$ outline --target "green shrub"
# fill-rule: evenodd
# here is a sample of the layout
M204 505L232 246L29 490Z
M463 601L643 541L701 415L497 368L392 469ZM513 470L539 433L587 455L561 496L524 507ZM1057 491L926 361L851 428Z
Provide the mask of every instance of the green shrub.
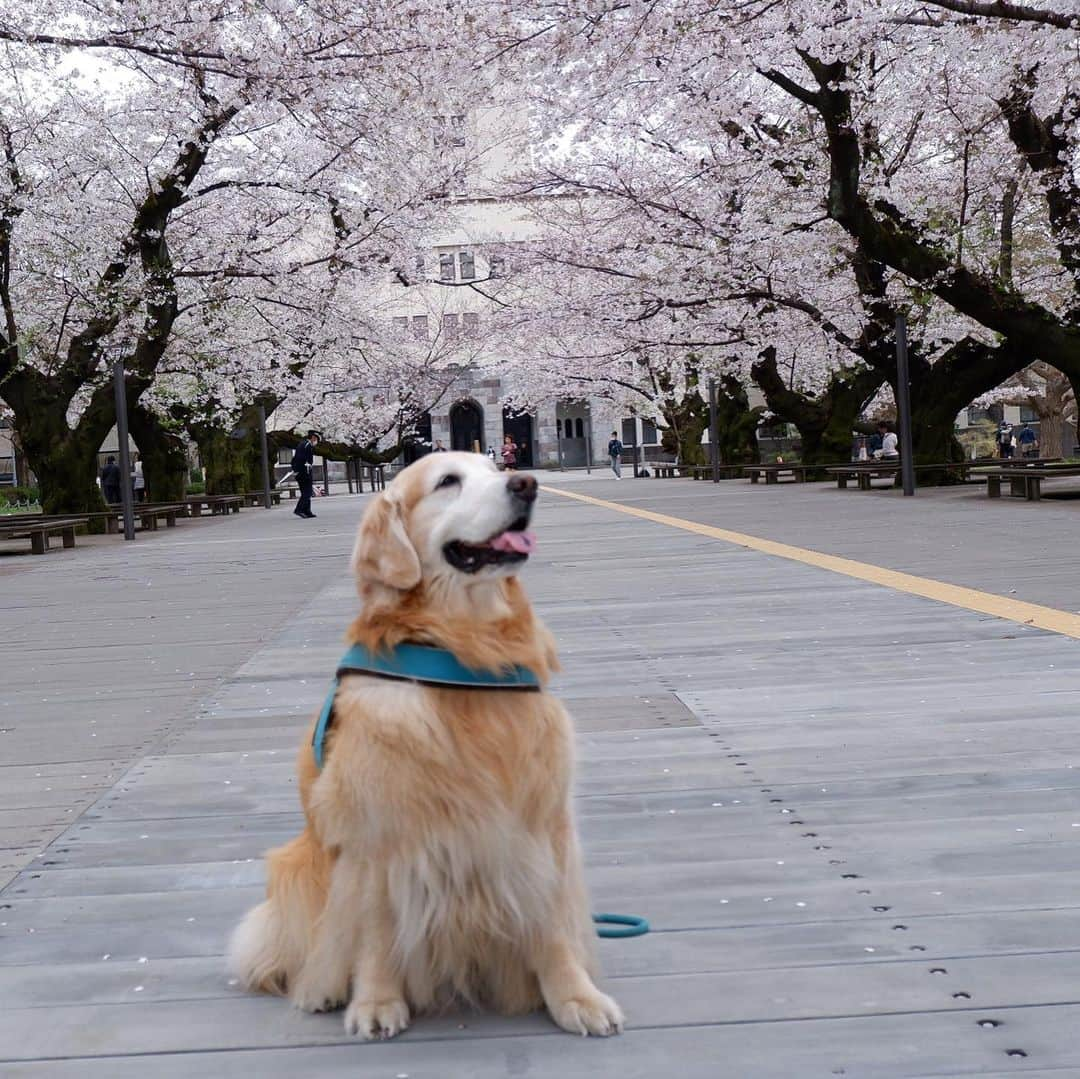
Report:
M201 481L191 482L187 485L186 490L188 494L198 495L205 494L206 487L205 483Z
M38 487L16 486L6 486L0 489L0 501L12 505L34 505L40 501L40 491Z
M200 484L204 483L204 475L202 469L198 467L194 467L190 469L189 475L189 479L192 484ZM200 492L192 492L195 493L202 493Z

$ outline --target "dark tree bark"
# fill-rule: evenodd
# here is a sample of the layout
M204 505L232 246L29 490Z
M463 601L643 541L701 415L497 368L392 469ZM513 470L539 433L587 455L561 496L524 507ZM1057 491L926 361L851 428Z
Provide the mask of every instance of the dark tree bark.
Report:
M825 126L830 177L826 200L826 213L856 240L866 257L894 268L986 327L1025 345L1027 357L1017 357L1018 367L1004 376L1014 374L1033 357L1042 359L1064 371L1076 371L1080 362L1080 328L1039 303L1028 301L997 279L978 274L955 262L952 252L923 237L919 228L883 197L870 202L860 189L862 157L857 125L854 120L846 66L843 62L825 63L805 53L800 54L817 86L808 89L777 70L762 72L767 78L818 113ZM978 392L984 392L998 383L988 383Z
M188 468L186 445L180 435L171 430L149 409L138 403L129 412L129 427L142 459L148 499L155 501L182 501L186 491Z
M765 397L769 410L785 421L793 423L798 430L802 441L802 463L810 465L842 463L850 459L852 432L858 428L860 414L885 381L885 374L873 368L844 369L833 374L824 392L816 397L787 388L777 368L775 348L766 349L752 367L752 377Z

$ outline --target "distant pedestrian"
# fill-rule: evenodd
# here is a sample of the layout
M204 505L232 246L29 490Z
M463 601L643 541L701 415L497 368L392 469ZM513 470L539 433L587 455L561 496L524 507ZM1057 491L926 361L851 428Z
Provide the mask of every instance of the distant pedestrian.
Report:
M301 518L312 519L317 516L311 512L311 498L314 492L313 474L314 462L314 449L318 441L318 433L310 430L295 451L291 461L291 468L296 478L300 494L297 506L293 513Z
M1034 458L1038 456L1038 443L1036 435L1029 425L1025 423L1022 428L1017 439L1022 456L1026 458Z
M117 504L121 502L122 493L121 488L122 476L114 456L109 456L101 474L101 485L105 501L110 504Z
M493 446L489 446L485 452L485 455L489 458L493 465L497 465L497 457L495 449Z
M442 440L436 440L433 452L447 452L445 445L443 444Z
M612 431L608 446L608 452L612 469L617 479L621 479L621 455L623 451L623 445L618 436L616 431Z
M1014 440L1012 427L1006 420L1002 420L997 431L997 442L1000 459L1009 459L1013 457L1013 444Z
M143 463L139 454L135 454L132 467L132 481L134 497L135 501L141 503L146 501L146 487L143 467Z
M512 436L508 434L504 436L504 440L501 449L501 453L503 464L505 470L515 470L517 463L517 447L513 441Z

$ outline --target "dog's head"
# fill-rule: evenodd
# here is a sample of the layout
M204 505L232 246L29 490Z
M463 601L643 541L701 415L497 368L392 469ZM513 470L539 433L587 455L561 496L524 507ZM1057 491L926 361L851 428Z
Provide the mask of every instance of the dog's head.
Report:
M521 473L500 473L486 456L467 453L432 453L407 468L371 503L362 519L352 562L364 595L378 588L407 593L420 585L451 585L513 576L527 559L535 541L528 528L537 494L536 479Z

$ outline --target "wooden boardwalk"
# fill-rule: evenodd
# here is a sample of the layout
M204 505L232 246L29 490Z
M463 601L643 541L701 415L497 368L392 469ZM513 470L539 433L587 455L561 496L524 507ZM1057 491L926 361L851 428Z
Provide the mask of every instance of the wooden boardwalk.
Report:
M228 984L221 958L228 929L261 892L261 853L298 826L292 759L307 717L321 697L355 598L351 583L332 569L286 623L259 643L144 753L135 746L130 767L0 893L0 1075L7 1077L351 1076L474 1077L810 1079L820 1077L1066 1076L1080 1075L1080 754L1078 641L932 602L547 494L528 587L559 640L566 669L559 686L579 721L582 762L577 803L596 908L647 915L656 930L644 939L601 943L606 986L628 1011L628 1033L606 1042L572 1038L544 1019L461 1014L422 1019L398 1042L368 1046L345 1037L340 1015L302 1016L280 1000L249 996ZM359 501L342 497L320 506L319 558L344 562ZM591 484L588 490L676 513L664 482ZM715 521L725 505L722 490L678 487L679 513ZM266 516L259 528L282 538L278 566L296 556L291 516ZM243 556L225 543L200 551L210 577ZM213 586L200 593L204 621L220 618ZM84 723L93 704L69 704L71 724ZM765 518L789 493L753 490L770 501ZM190 622L173 625L164 612L162 629L181 639ZM848 513L843 492L821 502ZM52 759L65 759L59 726ZM755 532L749 509L736 527Z

